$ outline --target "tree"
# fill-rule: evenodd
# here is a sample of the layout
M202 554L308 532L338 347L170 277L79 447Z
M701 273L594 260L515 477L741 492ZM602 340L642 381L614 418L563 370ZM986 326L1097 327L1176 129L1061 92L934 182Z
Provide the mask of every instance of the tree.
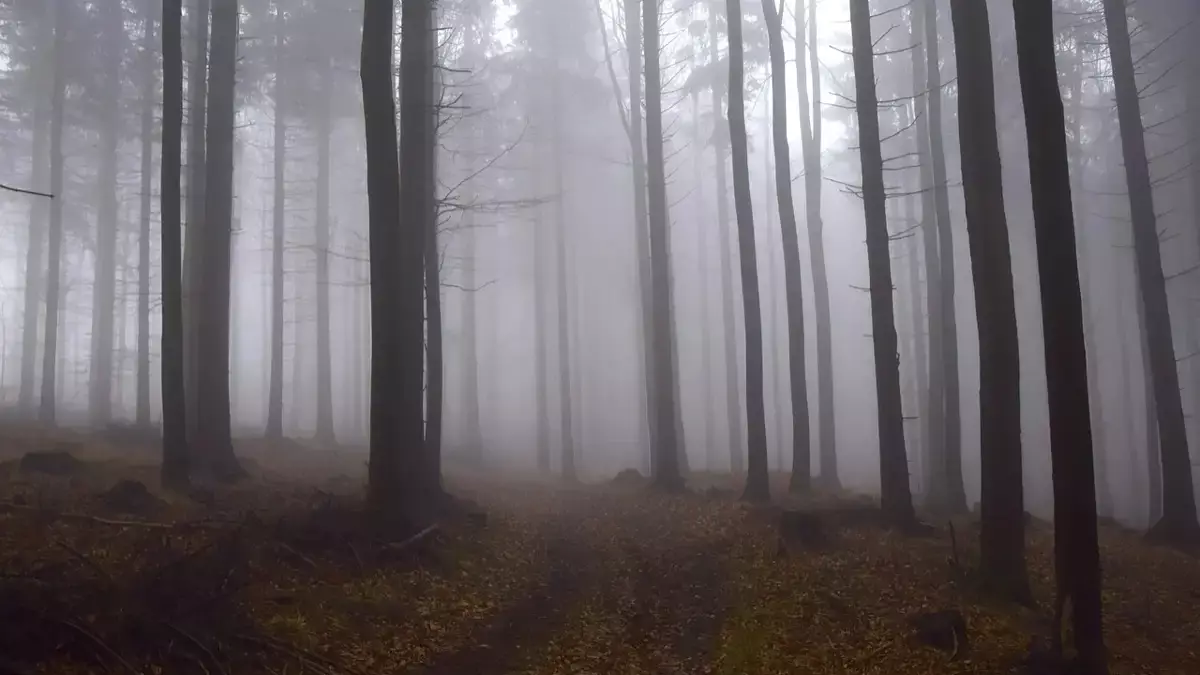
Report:
M146 0L142 47L142 68L141 165L140 226L138 242L138 308L136 422L139 427L148 427L151 423L150 400L150 311L151 273L151 218L152 162L155 97L154 20L154 0Z
M1092 446L1084 319L1076 251L1064 114L1055 59L1054 19L1051 4L1014 0L1018 63L1027 130L1040 285L1050 413L1052 466L1054 487L1056 576L1059 591L1056 617L1061 620L1063 600L1071 600L1075 641L1081 667L1078 672L1099 675L1108 672L1102 631L1100 563L1097 536L1095 485L1093 478ZM1061 625L1055 625L1055 636L1061 635Z
M1163 485L1163 516L1151 529L1152 538L1180 545L1200 541L1200 524L1197 519L1187 435L1181 400L1165 280L1163 272L1138 89L1135 78L1124 0L1104 0L1103 6L1112 66L1132 223L1134 251L1141 297L1145 313L1144 324L1160 438Z
M667 199L664 160L659 38L658 0L644 0L642 8L645 57L647 156L650 264L652 297L652 355L654 404L651 408L655 416L654 461L654 484L661 489L676 490L682 487L679 463L676 411L675 366L672 313Z
M210 87L207 100L204 224L198 250L201 271L197 286L198 347L196 357L198 370L196 446L193 450L193 461L218 480L233 480L243 473L234 455L231 434L229 360L230 341L231 243L232 232L235 92L239 16L237 0L213 0Z
M733 162L734 194L744 311L746 400L748 452L748 471L743 499L750 501L770 501L768 467L763 374L763 340L748 159L744 94L744 63L742 39L742 12L740 0L726 0L726 13L729 53L728 115Z
M182 295L182 279L180 201L183 102L182 29L182 0L164 0L162 18L163 83L163 128L160 189L162 256L161 286L163 311L163 323L161 357L163 422L163 452L161 479L165 487L177 489L187 486L189 473L185 417Z
M980 560L985 582L999 595L1025 604L1033 601L1025 563L1024 517L1020 406L1020 367L1017 324L1007 220L1005 215L999 143L997 135L990 29L986 3L969 0L952 0L951 6L958 73L959 132L970 257L973 274L980 357L981 515Z
M792 196L790 152L787 135L787 101L785 59L782 34L782 23L774 0L764 0L763 5L770 44L773 122L772 126L775 163L775 180L779 211L784 260L785 286L788 325L789 369L791 393L792 437L792 474L789 487L792 492L806 492L810 487L810 431L807 388L802 281L795 210Z
M70 0L57 0L55 4L54 35L54 57L50 128L50 193L57 196L51 200L47 255L46 298L42 378L39 417L42 422L54 425L56 414L56 375L59 317L61 297L61 266L63 231L63 192L65 165L63 149L63 136L67 62L67 36L69 28Z
M191 23L192 57L188 66L187 117L189 128L187 147L187 195L185 220L186 224L183 259L185 393L187 402L188 443L196 442L196 427L199 422L198 408L199 282L202 271L200 253L204 220L205 194L206 127L209 67L209 24L211 0L193 0Z
M316 343L317 385L316 438L320 443L331 444L336 442L334 422L332 391L329 251L330 229L330 174L332 122L332 63L328 55L318 55L319 91L326 94L317 96L316 132L318 164L315 225L316 289Z
M283 438L284 300L284 274L285 220L286 123L287 115L285 77L287 62L284 52L284 38L285 16L281 4L276 1L274 21L274 56L273 167L272 245L271 323L269 383L265 437L279 441Z
M440 486L440 472L443 427L444 381L444 362L440 271L441 259L438 243L437 162L438 132L442 90L437 49L437 5L425 14L425 31L421 38L422 55L428 60L428 67L422 70L423 109L404 110L406 114L419 115L423 132L412 146L414 151L421 153L421 171L419 183L423 189L419 214L423 216L423 272L425 308L425 400L424 459L429 476ZM416 175L408 164L409 176ZM402 185L413 180L402 178Z
M856 102L862 170L875 368L880 451L881 497L883 511L899 527L911 526L915 519L910 493L904 435L898 359L898 341L895 325L889 241L874 69L869 6L868 0L850 0L850 9Z

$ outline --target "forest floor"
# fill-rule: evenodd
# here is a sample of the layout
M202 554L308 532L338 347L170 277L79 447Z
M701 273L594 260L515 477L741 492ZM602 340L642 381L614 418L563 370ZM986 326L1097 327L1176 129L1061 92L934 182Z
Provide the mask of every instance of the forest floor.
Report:
M912 674L1041 672L1024 663L1033 636L1046 636L1052 591L1052 530L1036 520L1029 525L1029 561L1038 610L989 601L971 589L968 571L977 557L976 528L968 518L956 523L956 546L945 526L925 538L905 537L862 517L864 498L826 494L802 503L783 498L783 476L778 477L776 507L752 507L736 501L737 491L699 475L693 482L709 488L673 498L651 494L638 478L570 488L534 479L493 480L451 473L446 486L481 505L487 517L466 517L383 543L359 525L364 455L248 443L238 448L253 477L238 486L181 497L158 493L153 444L0 430L0 673L259 673L495 675L510 673ZM1113 673L1179 675L1200 673L1200 559L1145 545L1137 534L1107 527L1102 534L1105 575L1106 630ZM970 643L953 655L916 641L910 618L921 612L956 609L965 617ZM821 512L830 541L816 549L781 545L779 506ZM19 469L24 452L57 448L68 451L83 463L50 468L52 477ZM142 481L148 492L110 489L121 479Z

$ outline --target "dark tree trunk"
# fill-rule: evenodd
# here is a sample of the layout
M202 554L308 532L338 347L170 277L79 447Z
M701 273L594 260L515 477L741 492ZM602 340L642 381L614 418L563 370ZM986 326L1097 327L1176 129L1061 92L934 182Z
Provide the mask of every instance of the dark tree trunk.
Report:
M928 478L924 464L927 458L919 449L928 441L930 432L928 414L929 369L923 296L921 292L920 253L917 239L921 234L920 229L921 223L916 214L916 200L914 195L905 195L904 200L905 223L912 230L906 238L906 253L909 262L907 266L909 299L911 343L915 391L914 402L916 406L916 442L912 449L923 491L928 489ZM912 122L907 106L900 109L900 128L908 128ZM918 138L922 136L919 123L915 127ZM918 181L917 190L921 189Z
M197 444L196 428L199 423L198 404L198 380L199 280L203 272L201 267L205 202L206 154L209 30L210 0L193 0L191 31L193 54L188 68L187 117L189 128L187 148L187 193L183 261L184 356L187 436L190 444Z
M535 343L536 410L537 424L537 467L540 472L547 475L550 471L550 443L549 410L547 383L548 367L547 338L547 319L546 294L548 290L545 281L545 257L544 244L545 216L544 209L538 208L535 217L533 232L534 245L533 250L534 265Z
M104 426L112 419L112 407L114 307L116 299L116 256L118 207L117 190L118 158L117 153L120 134L120 114L121 64L125 37L123 11L119 3L105 3L101 11L101 37L104 85L100 105L100 151L97 179L97 218L93 283L90 361L88 372L89 392L89 416L93 426Z
M923 405L926 416L923 454L925 506L939 511L946 502L945 447L945 366L943 344L946 338L942 320L941 255L938 249L936 206L931 145L932 130L929 123L929 101L934 92L927 92L914 98L917 145L920 167L921 217L919 225L922 241L926 281L928 352L928 385ZM912 63L915 91L920 92L930 85L926 73L928 65L924 44L919 36L923 30L925 6L923 1L914 3L910 15L914 44Z
M1082 672L1097 675L1108 672L1102 632L1101 582L1096 516L1083 311L1078 271L1064 115L1055 62L1054 20L1050 4L1014 0L1014 7L1022 96L1025 108L1045 342L1054 490L1056 569L1059 602L1070 597L1074 635Z
M726 11L729 45L729 108L728 113L733 160L734 196L736 213L744 313L746 398L748 454L748 469L743 500L764 502L770 500L767 460L763 372L763 338L748 160L744 94L745 87L742 30L742 10L740 0L727 0Z
M722 94L715 85L712 89L712 107L715 120L713 133L716 165L716 191L717 231L720 254L720 275L723 335L724 372L727 425L731 472L736 475L744 470L746 427L739 401L737 377L736 321L733 288L733 253L730 244L727 173L728 136L721 127ZM716 16L711 16L709 23L709 63L715 65L718 61L718 37ZM716 11L714 2L712 12Z
M898 343L895 325L889 242L874 67L869 8L868 0L851 0L850 5L857 113L863 182L876 383L880 454L881 498L883 511L897 526L908 527L915 519L910 492L904 436L898 360Z
M674 351L668 218L664 159L659 37L658 0L644 0L642 8L646 89L646 113L649 243L652 302L652 335L650 363L653 367L654 419L654 483L659 489L676 490L682 488L683 480L680 470L675 378L676 361Z
M183 76L182 57L181 0L163 0L162 37L163 65L163 118L160 196L162 255L161 286L163 313L162 343L161 347L163 426L163 452L161 479L165 487L179 489L187 486L189 471L185 421L186 408L184 395L181 234L181 171L183 102L182 98Z
M980 353L981 522L980 539L981 573L990 589L1005 598L1026 604L1033 601L1025 561L1024 518L1020 404L1020 362L1009 236L1004 203L999 142L997 136L990 30L986 3L975 0L951 0L958 74L959 130L969 246L973 278Z
M141 123L141 171L140 226L138 245L138 314L136 422L139 427L148 427L151 423L150 398L150 323L151 263L151 201L153 160L152 162L155 96L154 25L153 14L154 0L147 0L143 39L143 78L142 87L143 105Z
M806 216L813 273L817 353L819 484L827 489L840 489L837 466L830 299L823 238L822 204L821 129L822 125L820 88L821 84L817 44L817 0L810 0L807 41L809 68L813 82L811 100L807 89L804 47L803 13L798 3L795 13L796 57L806 197Z
M205 222L200 250L202 272L198 280L198 314L197 447L193 449L194 463L218 480L230 480L240 476L242 471L234 455L231 436L229 359L230 351L231 235L232 231L235 95L236 67L239 21L237 0L214 0L212 18L211 88L208 99L205 161Z
M1141 381L1143 396L1145 435L1145 449L1147 465L1148 487L1147 491L1149 522L1151 526L1157 523L1163 516L1163 489L1164 483L1161 453L1162 449L1155 397L1153 370L1146 320L1145 304L1140 296L1135 298L1136 313L1139 341L1139 353L1141 357ZM1136 259L1133 263L1134 270L1131 278L1135 289L1139 285Z
M928 118L933 176L933 188L940 259L940 290L943 369L943 406L944 410L943 463L945 493L941 504L934 504L949 513L964 513L967 508L962 474L958 350L955 297L954 248L948 196L949 189L945 160L941 106L942 102L942 84L940 75L936 0L925 0L924 23L924 42L927 47L927 60Z
M321 444L332 444L336 442L332 396L332 385L329 260L330 216L330 149L332 130L331 92L333 87L333 75L332 64L326 58L320 67L321 86L318 93L317 139L318 147L318 173L317 178L315 244L316 270L316 350L317 386L316 438Z
M704 418L702 451L705 459L705 471L714 472L716 465L716 411L713 405L712 394L711 326L708 291L708 268L710 261L708 246L707 218L703 202L704 182L702 173L703 143L699 122L700 117L699 94L694 90L691 94L693 119L698 120L693 129L693 178L697 191L693 201L697 232L697 279L701 281L697 293L697 301L700 307L700 363L702 383L701 392L703 403L701 408ZM677 367L676 378L682 372ZM694 55L691 66L696 67Z
M806 375L802 282L796 218L792 194L790 152L787 135L787 102L785 60L781 20L773 0L764 0L764 8L770 40L775 178L779 207L783 251L789 338L788 342L792 427L792 474L789 487L792 492L804 492L810 489L810 429Z
M440 488L441 463L444 411L444 360L442 306L440 274L441 259L438 241L437 138L442 102L442 87L438 63L436 30L437 8L435 3L433 7L424 17L426 21L423 47L427 55L429 66L425 71L423 91L427 107L421 119L424 124L424 134L419 137L422 156L422 200L423 213L431 214L426 220L426 229L423 233L423 257L425 313L425 373L426 383L424 447L428 473L435 486Z
M1145 308L1145 325L1161 444L1163 487L1163 518L1153 526L1151 534L1156 538L1180 545L1200 538L1185 422L1181 400L1165 280L1163 274L1150 177L1146 153L1139 98L1131 52L1124 0L1103 0L1109 42L1133 228L1134 248L1142 300Z
M63 228L63 192L65 165L63 149L64 116L67 63L66 62L68 21L71 4L69 0L57 0L55 4L54 39L54 68L52 90L50 132L50 193L56 196L50 203L50 223L48 235L45 318L42 378L39 418L43 423L54 424L56 416L56 373L60 303L62 294L60 289Z
M36 199L31 203L24 275L21 351L21 368L18 407L23 415L33 414L36 389L36 365L38 350L38 326L44 291L44 259L49 200ZM49 89L54 76L52 69L45 66L47 59L39 56L39 64L35 71L38 95L34 103L31 184L41 186L47 183L47 161L49 138L48 109L51 95ZM53 48L54 31L53 3L44 3L43 10L45 14L39 19L39 38L42 49L48 52Z
M283 416L284 362L284 314L285 274L284 269L285 223L286 119L286 91L284 78L286 59L284 53L284 13L278 1L275 5L275 54L273 130L273 161L274 165L271 264L272 268L271 301L270 375L265 436L270 439L279 440L284 436Z

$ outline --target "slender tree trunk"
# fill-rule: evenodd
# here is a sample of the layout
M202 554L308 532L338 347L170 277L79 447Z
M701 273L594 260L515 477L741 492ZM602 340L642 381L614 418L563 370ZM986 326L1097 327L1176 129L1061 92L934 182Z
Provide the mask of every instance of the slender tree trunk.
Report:
M198 281L198 317L197 445L192 456L218 480L232 480L243 473L234 455L231 436L229 359L230 355L231 240L232 230L235 99L236 64L239 22L238 0L213 0L211 90L208 99L205 161L205 224L200 252L203 270Z
M540 472L547 475L550 471L550 436L547 382L548 368L547 339L547 320L545 272L545 255L544 246L545 214L543 208L537 208L533 230L534 247L533 254L534 259L535 347L536 407L537 427L537 467Z
M967 507L962 475L958 351L955 298L954 247L948 195L949 190L943 141L942 98L936 0L924 0L923 22L927 61L928 118L936 225L941 268L939 277L942 361L944 426L941 465L935 469L945 472L943 503L933 505L950 513L964 513Z
M697 279L700 285L696 295L700 310L700 322L701 356L700 363L702 383L701 392L703 399L701 413L704 417L704 430L702 449L705 460L705 470L710 473L715 470L716 438L715 424L716 412L712 404L711 328L708 293L708 265L710 261L707 242L707 221L702 197L704 183L702 173L703 142L699 125L700 113L698 92L692 91L691 96L693 119L697 121L693 126L693 178L697 191L694 200L694 216L697 229ZM696 67L694 57L691 66Z
M906 254L908 258L910 327L912 338L913 366L916 394L914 398L917 412L917 442L912 451L918 467L917 471L920 478L920 493L926 493L929 488L925 464L927 457L919 449L928 443L930 433L928 401L929 393L929 362L926 337L926 328L923 297L921 293L920 254L918 239L921 235L921 223L916 214L916 201L914 195L906 195L904 199L905 222L911 231L906 238ZM900 128L910 127L908 106L901 108ZM918 139L922 136L921 127L918 123L915 127ZM923 160L919 160L923 167L928 165ZM913 102L920 101L920 97L915 97ZM916 189L921 189L919 180Z
M981 573L992 590L1003 597L1022 603L1033 602L1025 562L1024 518L1020 404L1020 366L1016 312L1008 227L1005 214L999 142L997 136L993 71L989 19L986 3L970 0L951 0L958 74L959 128L968 235L978 327L980 360L981 511L980 548Z
M162 35L163 69L163 107L160 199L162 252L161 285L163 316L161 355L163 450L161 480L164 487L179 489L187 485L189 472L185 419L186 409L184 393L181 234L181 171L183 102L182 27L182 0L163 0Z
M36 388L36 364L38 352L38 327L44 292L44 268L46 228L50 207L49 200L36 199L31 202L25 263L22 320L21 369L18 408L25 416L33 413ZM57 57L52 51L54 35L53 3L44 3L44 14L39 22L39 39L38 64L36 68L37 96L34 104L31 183L40 186L47 183L47 161L50 126L47 122L50 100L50 86L54 77L54 61Z
M273 159L274 167L271 260L271 299L270 306L271 324L269 388L265 437L280 441L284 435L283 415L284 363L284 315L285 273L284 269L285 225L286 118L287 114L286 103L284 37L284 14L281 4L275 2L274 82Z
M850 0L850 7L860 153L862 166L866 225L879 432L882 508L891 520L903 528L911 525L915 519L911 498L904 438L902 406L900 390L897 337L892 296L893 292L878 114L868 0Z
M444 411L444 360L442 306L440 275L441 259L438 241L437 168L437 136L442 103L442 85L438 63L436 30L437 20L437 4L425 15L426 31L423 44L430 65L426 72L423 91L428 107L421 119L425 122L424 135L420 136L420 150L423 154L424 179L423 206L431 212L424 235L424 262L426 389L425 412L425 452L429 479L440 489L441 463Z
M1092 467L1091 425L1088 401L1086 341L1074 231L1065 122L1055 60L1054 20L1051 5L1014 0L1019 66L1026 120L1045 340L1050 415L1052 466L1054 479L1056 571L1060 602L1069 595L1071 601L1075 642L1081 672L1098 675L1108 672L1102 629L1101 578L1097 533L1095 486Z
M1163 468L1161 454L1162 447L1157 416L1153 370L1146 321L1145 304L1140 296L1135 298L1141 366L1145 429L1145 447L1148 476L1148 506L1149 520L1151 527L1163 517L1164 500L1163 495ZM1134 259L1131 279L1134 287L1138 287L1137 263Z
M733 285L733 254L730 244L727 173L728 136L721 127L722 95L719 87L712 87L712 104L714 119L714 144L716 167L716 191L717 231L720 254L720 273L723 338L724 374L726 405L726 420L731 474L743 473L746 453L745 439L746 427L739 401L739 396L736 339L736 324ZM709 23L709 64L718 64L718 37L716 16L711 16Z
M799 94L801 133L805 179L806 217L813 271L817 353L819 482L825 489L840 489L837 467L835 409L834 401L830 299L824 247L821 208L822 175L821 160L821 80L817 50L817 0L810 0L807 41L809 68L805 68L803 13L798 3L795 13L797 87ZM812 94L810 103L807 79L811 72Z
M792 472L790 487L791 492L802 492L810 489L810 427L807 390L802 279L795 208L793 203L790 155L787 132L787 108L785 58L782 34L782 23L773 0L764 0L764 8L770 39L772 90L773 94L773 132L776 188L779 206L784 263L786 298L787 305L791 414L793 422L792 437Z
M772 154L763 147L763 197L765 226L762 230L762 247L765 251L766 274L764 280L764 301L767 307L764 335L764 369L771 377L772 430L776 469L782 471L784 466L783 455L785 443L780 376L782 366L778 344L779 340L778 300L777 295L778 274L776 268L776 244L770 233L775 227L774 218L777 200L773 193ZM771 137L771 116L768 110L763 118L762 133L764 146Z
M464 236L464 283L462 315L463 327L463 351L462 360L464 371L463 391L464 403L465 451L469 461L477 464L482 461L482 440L480 422L478 339L477 331L478 311L476 299L478 289L476 232L473 214L468 211L463 214ZM475 133L472 128L472 146Z
M336 442L332 395L332 372L330 306L329 255L330 223L330 165L332 126L331 100L329 94L333 90L332 65L326 57L320 67L321 86L318 95L317 139L318 147L318 174L317 178L315 243L316 271L316 306L317 310L316 331L317 392L316 437L321 444L332 444Z
M1163 274L1150 177L1145 147L1144 134L1125 10L1125 0L1104 0L1103 4L1112 64L1133 227L1134 248L1142 300L1145 308L1145 325L1161 444L1163 485L1163 518L1151 528L1153 537L1180 545L1200 538L1185 422L1181 400L1165 280Z
M150 400L150 332L151 254L151 196L152 189L155 76L155 63L152 57L154 44L153 0L147 0L143 39L143 77L142 88L143 104L141 124L141 178L140 227L138 243L138 317L136 423L139 427L149 427L151 423Z
M46 307L44 335L42 381L39 414L40 421L53 425L56 417L56 373L60 303L62 293L60 289L63 228L63 192L65 165L63 146L67 42L68 20L71 3L67 0L55 0L54 66L52 90L50 132L50 193L56 196L50 203L50 223L48 238L46 288Z
M768 475L763 376L763 335L755 244L753 215L748 164L748 152L745 120L742 12L740 0L726 0L726 14L729 43L729 108L728 113L733 160L734 191L744 309L746 394L748 454L748 470L743 500L764 502L770 499Z
M920 165L921 219L920 225L926 274L927 333L929 337L929 385L925 402L928 432L925 449L926 486L925 505L937 511L947 502L947 485L945 470L945 366L943 343L946 339L942 318L943 312L941 284L941 254L938 248L938 240L931 142L928 105L932 91L915 97L915 116L918 122L917 143ZM915 46L913 56L914 91L922 91L928 87L927 67L928 63L923 42L916 35L923 30L925 7L923 1L914 4L910 15Z
M644 0L642 7L645 64L649 247L652 309L652 335L650 364L653 368L653 387L654 403L651 409L655 415L654 482L659 489L679 490L683 483L680 466L675 377L676 360L674 353L670 258L663 133L660 61L658 0Z
M188 177L183 259L184 327L184 355L187 437L191 446L197 444L196 429L200 419L198 412L198 383L199 279L203 272L201 267L205 200L205 163L207 122L209 22L211 0L193 0L191 34L193 51L188 70L188 122L187 165Z

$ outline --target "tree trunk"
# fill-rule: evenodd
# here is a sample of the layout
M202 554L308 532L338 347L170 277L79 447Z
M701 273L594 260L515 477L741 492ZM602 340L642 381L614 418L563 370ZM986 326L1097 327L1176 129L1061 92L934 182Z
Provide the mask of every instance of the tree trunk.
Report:
M734 196L736 213L744 313L747 433L748 447L748 470L743 500L765 502L770 500L767 460L767 443L765 421L763 369L763 338L748 161L744 95L745 86L742 29L742 10L740 0L727 0L726 11L729 45L729 108L728 113L733 160Z
M1084 322L1075 241L1065 124L1055 59L1054 20L1050 4L1014 0L1014 7L1020 75L1027 130L1044 331L1051 432L1052 471L1054 479L1056 571L1060 603L1069 596L1080 672L1098 675L1108 672L1102 632L1101 581L1097 531Z
M548 362L546 327L547 320L545 272L545 257L544 244L545 216L544 209L539 207L536 211L533 230L534 246L533 254L534 262L535 369L536 387L537 451L537 466L539 473L548 474L550 470L550 438L548 396L547 386Z
M880 453L881 498L883 511L897 526L908 527L915 521L910 491L904 436L898 360L898 344L894 316L891 266L875 80L869 6L868 0L850 0L850 7L859 141L862 169L876 382Z
M333 87L332 79L333 75L332 65L326 57L320 67L321 84L318 95L317 138L318 148L318 165L315 230L316 286L316 347L317 387L316 438L319 443L330 445L336 443L332 395L329 256L330 222L330 149L332 130L331 92Z
M728 205L727 165L728 137L720 127L722 105L722 95L717 87L712 87L712 103L714 122L714 144L716 167L716 191L717 231L720 254L720 271L726 411L731 474L739 474L744 470L745 448L745 423L739 403L737 376L736 324L732 278L733 256L728 228L730 221ZM718 44L717 22L714 15L709 22L709 63L715 65L718 61Z
M1165 280L1163 274L1150 177L1146 153L1139 98L1131 52L1124 0L1104 0L1103 4L1109 42L1133 228L1134 248L1142 300L1145 308L1145 325L1161 444L1163 485L1163 517L1152 529L1152 535L1164 541L1181 544L1200 538L1185 422L1181 400Z
M154 39L153 0L146 0L143 41L143 78L142 87L143 105L141 123L141 178L140 227L138 243L138 317L136 423L139 427L149 427L151 423L150 400L150 335L151 251L151 202L153 159L153 141L155 102L155 61L153 57Z
M182 29L182 0L164 0L162 22L163 80L163 108L160 194L162 266L161 283L163 318L161 354L163 451L161 478L164 487L178 489L187 486L189 470L185 421L186 409L184 393L181 234L181 206L180 201L183 102Z
M810 0L807 47L812 83L811 103L809 97L805 64L803 14L798 3L795 13L796 60L805 181L806 215L814 287L813 291L816 326L818 394L818 414L819 484L827 489L840 489L837 467L830 300L823 237L822 204L821 129L821 82L817 45L817 0Z
M200 419L198 412L198 380L199 282L203 270L201 266L205 199L207 110L208 84L209 19L211 0L193 0L191 34L193 52L188 71L188 119L189 129L187 155L188 177L183 259L184 356L187 436L191 445L197 444L196 429Z
M21 369L18 407L22 414L27 416L33 413L36 384L36 366L38 351L38 327L44 292L44 267L46 228L51 200L36 199L31 203L24 275L21 351ZM38 63L35 72L38 93L34 105L32 151L31 184L41 186L48 182L47 161L49 139L48 108L51 94L48 90L54 77L54 61L57 57L53 53L54 26L53 3L45 3L39 23L39 40Z
M651 283L652 319L651 364L653 368L654 422L654 483L657 488L674 491L682 488L683 480L680 470L675 378L676 359L674 353L668 216L663 139L662 98L660 63L658 0L644 0L642 7L646 90L646 116L649 237L649 256Z
M785 58L782 35L782 23L773 0L764 0L764 9L770 38L775 176L784 260L785 286L787 306L791 413L793 422L792 435L792 473L789 489L793 492L804 492L810 488L810 428L806 374L802 280L797 228L791 185L790 151L787 134L787 108Z
M442 101L442 85L438 61L436 32L437 8L436 3L425 16L424 52L427 56L429 65L426 71L422 89L427 107L420 119L424 122L424 134L419 137L423 171L422 192L424 213L428 214L423 242L425 314L425 369L426 389L425 412L425 460L429 478L440 488L441 463L444 411L444 362L442 305L440 275L441 259L438 242L437 139Z
M705 470L710 473L715 471L716 435L715 429L716 411L712 405L711 329L708 292L708 265L710 261L707 242L707 220L702 197L704 183L702 174L703 142L699 125L700 113L698 92L693 91L691 95L692 111L694 123L692 141L693 178L697 191L693 198L697 243L697 279L699 283L696 296L700 309L700 365L702 382L701 389L702 400L701 413L704 417L702 450L705 461ZM696 68L694 55L691 67ZM680 373L677 368L677 378Z
M477 464L482 461L482 442L480 420L479 375L477 321L478 311L476 297L478 290L476 231L473 215L469 210L463 213L464 236L464 282L462 315L463 327L463 351L462 360L464 371L463 389L465 445L465 452L469 461ZM471 129L472 140L474 144L474 130Z
M64 112L65 107L67 34L70 0L58 0L55 4L54 67L52 90L50 132L50 193L56 196L50 202L50 225L48 235L45 326L43 334L43 362L39 418L43 423L54 425L56 416L56 373L60 303L62 294L60 289L63 228L63 193L65 162L63 150Z
M1139 341L1139 352L1141 356L1141 366L1145 429L1145 447L1148 476L1148 510L1150 526L1156 524L1163 516L1164 501L1163 496L1164 477L1161 453L1162 447L1157 411L1151 353L1146 324L1145 302L1138 296L1135 301ZM1134 270L1131 278L1134 286L1139 286L1136 259L1133 264Z
M243 473L234 455L231 436L229 359L230 355L231 240L232 232L235 96L236 65L239 21L238 0L214 0L212 18L211 90L208 100L205 158L205 222L200 253L202 271L198 280L197 416L197 445L192 454L198 465L219 480L232 480Z
M967 508L962 475L958 351L955 299L954 251L948 192L948 181L943 143L942 102L942 84L940 74L936 0L925 0L924 23L924 42L927 46L927 62L928 116L933 176L933 189L941 269L940 280L940 295L942 328L944 433L943 440L943 466L939 468L945 472L945 493L943 502L937 506L949 513L964 513Z
M287 59L284 54L284 14L281 4L275 2L274 82L273 157L274 164L271 263L271 304L270 377L265 435L268 439L281 440L284 435L284 406L283 402L285 273L284 268L285 226L286 116L286 89L284 85Z
M908 282L912 363L916 391L914 397L917 418L916 443L912 450L921 484L919 492L923 493L928 490L928 477L925 465L927 458L919 449L928 442L930 432L928 403L929 387L929 361L927 347L923 297L921 293L920 262L920 251L917 238L921 235L921 223L916 214L916 201L914 195L905 195L904 200L905 223L911 230L906 238L906 252L909 262L907 269L909 277ZM900 128L908 128L912 122L906 106L900 109ZM921 126L916 124L916 136L921 139ZM927 163L920 159L921 167L927 167ZM920 97L915 97L914 101L921 101ZM917 190L922 189L918 181ZM922 169L922 175L928 172ZM922 145L918 140L917 147Z
M926 428L923 465L925 469L925 506L939 511L947 500L947 484L945 470L945 377L944 342L947 338L943 325L941 254L938 249L936 205L931 143L932 130L929 121L929 100L938 91L916 96L914 102L915 118L917 122L917 148L920 159L921 231L926 279L928 354L928 386L924 403ZM914 4L910 13L911 29L915 44L912 63L915 91L921 91L930 85L926 73L928 63L924 44L918 36L923 31L925 6L923 1Z
M981 527L980 531L981 569L986 584L1001 597L1022 603L1033 602L1025 561L1024 518L1020 402L1020 365L1011 255L1003 192L1000 151L997 133L990 31L987 4L973 0L951 0L958 74L959 130L968 233L980 351Z

